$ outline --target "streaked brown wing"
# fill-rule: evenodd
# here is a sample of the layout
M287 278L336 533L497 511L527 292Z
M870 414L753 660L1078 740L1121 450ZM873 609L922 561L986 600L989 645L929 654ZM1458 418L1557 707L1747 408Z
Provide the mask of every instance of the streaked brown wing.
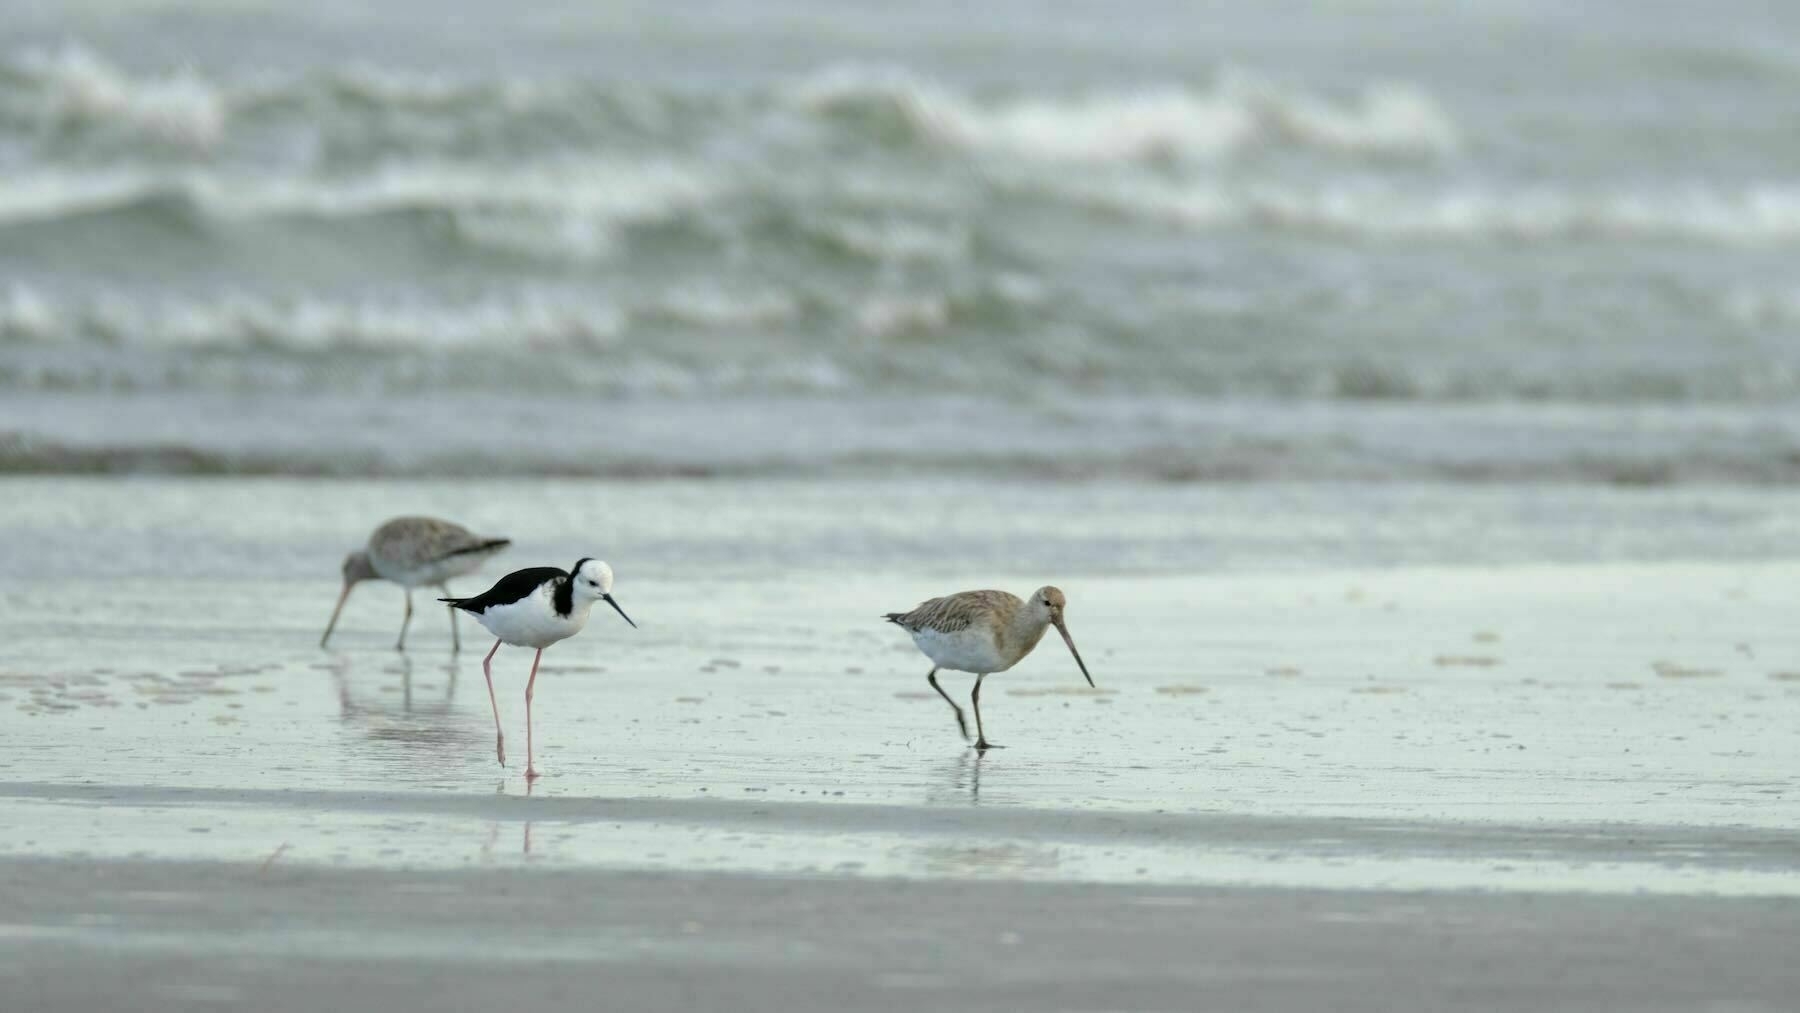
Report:
M460 525L440 518L410 516L391 519L380 526L371 536L368 547L372 554L416 566L434 562L477 546L486 541Z
M891 620L912 631L927 629L948 633L963 630L975 623L1010 618L1023 603L1017 596L998 590L974 590L927 600L909 612L889 615Z

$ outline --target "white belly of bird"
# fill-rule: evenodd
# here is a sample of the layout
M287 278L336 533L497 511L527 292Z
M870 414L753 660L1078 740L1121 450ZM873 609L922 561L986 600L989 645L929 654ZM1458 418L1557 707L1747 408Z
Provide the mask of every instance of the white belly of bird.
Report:
M1002 656L991 629L984 626L972 625L961 630L949 632L925 629L912 633L913 639L920 650L940 668L977 674L1004 671L1019 659Z
M543 648L574 635L584 627L591 612L591 605L576 604L569 615L564 617L556 613L549 592L540 591L517 602L493 606L475 616L477 621L499 639L510 645Z

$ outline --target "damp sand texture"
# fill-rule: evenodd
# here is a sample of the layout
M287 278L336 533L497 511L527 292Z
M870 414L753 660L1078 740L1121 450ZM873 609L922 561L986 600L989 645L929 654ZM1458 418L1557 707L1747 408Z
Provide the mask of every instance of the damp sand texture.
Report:
M602 628L545 664L538 686L541 781L495 765L479 647L454 657L438 624L419 622L405 655L390 649L400 592L376 586L351 599L329 652L315 645L334 596L343 522L398 496L487 527L530 512L541 490L513 484L133 480L129 517L110 527L119 482L12 478L0 527L26 562L96 553L114 567L0 573L11 654L0 677L0 873L8 901L0 983L34 1010L433 1005L472 995L548 1010L583 988L630 1005L729 1008L1190 1008L1196 988L1227 1006L1391 1008L1776 1008L1800 983L1773 950L1791 931L1800 879L1800 813L1792 775L1800 698L1787 597L1800 566L1767 562L1620 561L1374 566L1366 560L1291 573L1262 492L1210 507L1268 560L1121 573L1107 550L1119 523L1150 530L1190 493L1158 484L1111 488L1026 483L1000 498L1041 507L1041 524L978 562L997 587L1029 587L1054 572L1098 686L1090 690L1065 652L1041 650L988 683L983 713L1006 750L969 751L909 640L876 617L943 590L945 575L920 570L903 519L938 502L950 531L989 527L970 485L818 482L561 483L552 503L607 497L619 514L618 544L654 546L662 567L618 565L640 630ZM1555 544L1564 528L1451 491L1412 490L1396 498L1486 522L1495 547ZM1686 493L1588 497L1583 515L1629 536L1637 517L1681 514ZM530 559L587 538L587 517L553 511L513 552ZM502 718L517 732L529 652L502 650L495 663ZM759 543L741 517L786 502L786 529ZM1284 538L1311 539L1297 505ZM1320 490L1340 517L1356 497ZM848 526L839 500L871 504ZM779 595L765 577L784 558Z

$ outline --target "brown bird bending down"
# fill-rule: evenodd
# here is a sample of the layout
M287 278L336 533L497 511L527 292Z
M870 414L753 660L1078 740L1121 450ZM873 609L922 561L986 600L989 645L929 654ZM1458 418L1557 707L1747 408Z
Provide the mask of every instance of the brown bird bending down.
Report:
M343 562L343 588L319 645L324 648L354 586L361 581L380 579L398 583L406 593L405 612L395 649L404 650L404 640L412 615L412 589L421 586L436 586L448 597L447 580L470 574L511 543L509 539L479 536L451 521L422 515L392 518L373 530L364 549L349 554ZM454 652L461 649L454 609L450 611Z
M963 736L968 739L966 724L960 707L943 691L936 678L939 668L976 674L972 697L977 727L976 750L983 751L996 746L985 739L979 707L979 694L985 675L1010 669L1033 650L1050 624L1056 626L1091 688L1094 684L1064 622L1065 595L1060 589L1046 585L1024 600L1007 592L995 590L967 591L925 601L909 612L885 614L884 618L907 630L920 650L935 663L927 681L952 707Z

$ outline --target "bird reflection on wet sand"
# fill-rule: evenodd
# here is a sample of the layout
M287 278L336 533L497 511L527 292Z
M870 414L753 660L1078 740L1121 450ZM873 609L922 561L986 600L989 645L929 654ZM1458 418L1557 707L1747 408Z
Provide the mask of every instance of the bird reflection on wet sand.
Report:
M965 802L971 805L979 805L982 767L986 754L980 751L958 751L955 758L941 767L941 785L927 792L929 801L935 804L954 802Z
M504 824L498 820L489 824L487 837L480 849L479 856L482 861L491 862L494 858L494 851ZM521 853L526 856L532 855L532 839L533 821L527 820L523 822ZM497 782L495 795L507 795L506 779ZM534 794L535 781L526 780L524 796L528 798Z
M445 674L440 695L436 682L421 682L415 687L415 662L410 658L386 659L365 678L359 678L351 657L343 656L330 669L338 695L340 721L347 727L358 729L367 739L411 747L427 747L434 753L464 748L472 739L455 712L459 665L456 661L430 666ZM393 675L399 675L399 701L393 701L389 692Z

